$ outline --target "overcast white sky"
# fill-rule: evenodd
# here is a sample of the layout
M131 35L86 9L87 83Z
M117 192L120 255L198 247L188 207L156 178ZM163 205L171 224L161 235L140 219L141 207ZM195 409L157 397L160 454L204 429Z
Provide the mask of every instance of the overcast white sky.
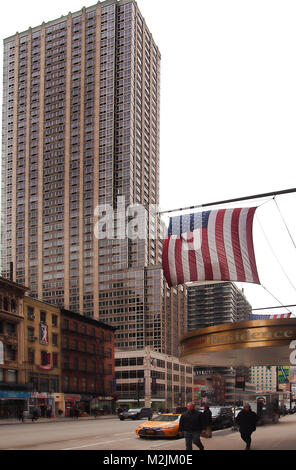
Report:
M138 0L138 5L162 54L161 77L161 209L168 209L295 187L296 123L296 1L289 0ZM0 30L3 38L66 14L94 4L92 1L85 3L81 0L46 1L42 0L12 0L1 4ZM285 304L296 304L296 292L282 272L256 222L254 232L258 269L262 284ZM271 201L258 210L258 216L272 244L292 283L296 285L296 252L276 209ZM253 307L277 305L276 301L259 286L244 284L245 292ZM296 241L295 195L278 197L278 202ZM2 68L2 43L0 56Z

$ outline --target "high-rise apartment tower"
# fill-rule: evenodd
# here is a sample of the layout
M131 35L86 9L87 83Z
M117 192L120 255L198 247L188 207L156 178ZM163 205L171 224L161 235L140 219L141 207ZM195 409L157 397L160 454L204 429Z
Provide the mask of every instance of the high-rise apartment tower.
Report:
M67 309L114 324L117 328L115 346L126 348L140 348L150 346L169 354L177 354L177 337L184 332L185 320L183 314L184 296L182 288L167 290L160 265L161 247L159 219L150 208L159 203L159 129L160 53L134 0L109 0L11 36L4 41L3 139L2 160L2 274L7 278L13 265L13 280L30 287L30 295ZM107 212L127 209L132 203L144 206L145 225L150 234L135 240L121 235L123 223L118 211L115 217L116 230L113 236L98 240L94 227L105 214L101 209L105 204ZM135 213L130 212L128 221Z

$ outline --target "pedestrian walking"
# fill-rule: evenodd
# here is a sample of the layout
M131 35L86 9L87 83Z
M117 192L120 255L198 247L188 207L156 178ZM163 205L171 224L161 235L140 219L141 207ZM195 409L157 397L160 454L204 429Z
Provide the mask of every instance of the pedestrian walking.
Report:
M19 409L18 412L18 417L19 421L25 422L24 421L24 411L23 409Z
M51 408L52 407L48 406L46 411L47 417L48 418L52 417L51 416Z
M35 421L37 421L40 416L39 411L37 407L34 407L31 412L31 416L32 422Z
M212 437L212 413L208 405L204 405L204 412L203 412L206 429L205 437L210 438Z
M204 418L203 414L195 409L195 403L188 403L186 407L187 407L187 411L181 415L179 426L179 431L183 432L184 434L186 446L186 450L192 450L192 443L194 443L200 450L204 450L204 447L200 439L200 436L203 431L205 431L205 425Z
M74 408L74 417L78 419L79 417L79 408L77 404L76 404Z
M257 414L251 410L251 407L249 403L245 403L243 410L239 413L236 419L236 423L238 424L242 440L247 444L245 450L250 450L251 444L251 434L256 430L256 426L258 419Z

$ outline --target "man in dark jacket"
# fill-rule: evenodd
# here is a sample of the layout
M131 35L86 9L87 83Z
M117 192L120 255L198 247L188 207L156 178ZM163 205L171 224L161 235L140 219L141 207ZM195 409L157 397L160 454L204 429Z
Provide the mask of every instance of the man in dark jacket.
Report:
M241 436L242 440L246 441L246 446L245 450L249 450L251 445L251 435L256 429L256 425L258 418L257 414L251 410L250 404L246 403L243 410L239 413L236 419L236 423L239 425L239 429Z
M186 450L192 450L192 443L194 443L200 450L204 450L204 447L200 439L201 432L205 430L205 424L203 414L195 410L195 406L194 403L187 403L187 412L183 413L180 419L179 427L179 431L183 432L184 434L186 445Z
M206 436L207 438L211 438L212 436L212 413L208 405L204 405L204 411L203 413L205 422L206 430Z

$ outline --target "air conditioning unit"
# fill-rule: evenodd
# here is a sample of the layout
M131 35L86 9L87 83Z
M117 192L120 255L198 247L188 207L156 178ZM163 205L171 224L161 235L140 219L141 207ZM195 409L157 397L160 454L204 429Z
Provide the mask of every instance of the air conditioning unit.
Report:
M37 339L37 337L33 336L29 336L28 339L30 341L36 341Z
M32 315L28 316L28 319L31 320L35 320L35 315Z

